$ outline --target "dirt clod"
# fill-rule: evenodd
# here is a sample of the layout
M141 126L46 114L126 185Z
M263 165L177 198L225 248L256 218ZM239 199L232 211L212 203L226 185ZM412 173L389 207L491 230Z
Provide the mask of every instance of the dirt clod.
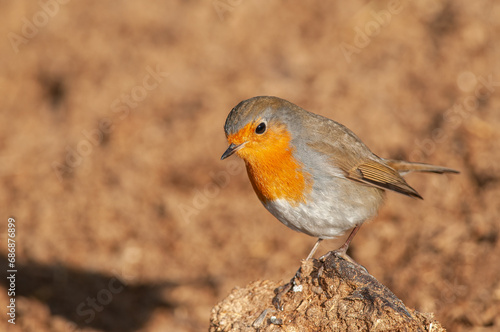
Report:
M323 263L314 259L314 265L303 263L301 267L309 267L308 272L301 270L300 276L295 279L295 284L302 286L301 291L289 291L283 298L283 311L276 311L271 304L274 296L274 289L280 284L269 281L260 281L251 283L247 287L234 289L229 296L212 309L210 331L327 331L446 331L434 318L432 314L425 314L409 308L386 287L360 267L354 265L335 255L330 255ZM264 318L270 313L269 319Z

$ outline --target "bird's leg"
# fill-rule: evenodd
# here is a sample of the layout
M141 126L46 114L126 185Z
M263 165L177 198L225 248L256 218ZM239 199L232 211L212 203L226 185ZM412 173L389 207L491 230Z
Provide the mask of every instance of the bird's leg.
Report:
M308 260L312 259L320 244L323 239L319 238L318 238L317 242L316 242L306 259L307 260ZM298 272L301 270L299 269L300 270L296 272Z
M345 255L346 255L348 249L351 242L358 231L360 229L361 225L358 225L353 229L343 245L338 249L334 251L338 254L336 255L338 255L342 257Z
M345 242L339 249L332 251L331 251L326 254L322 256L321 256L319 260L324 262L328 256L329 257L332 253L333 254L337 256L340 257L356 266L361 268L368 273L367 269L355 261L348 255L347 256L347 251L352 240L360 228L361 226L360 224L353 229Z
M275 306L277 310L282 310L283 308L281 304L281 298L295 285L295 281L296 279L301 277L302 267L297 270L297 271L290 281L290 282L286 284L275 289L275 294L277 295L273 298L272 302L274 306ZM306 259L306 261L307 261L311 260L318 248L322 240L323 239L319 238L313 247Z

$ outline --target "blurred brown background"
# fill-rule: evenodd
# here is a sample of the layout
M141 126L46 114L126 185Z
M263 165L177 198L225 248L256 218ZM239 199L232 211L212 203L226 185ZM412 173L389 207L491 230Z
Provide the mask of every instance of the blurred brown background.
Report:
M377 155L448 166L462 171L459 176L411 175L407 180L426 198L423 202L392 193L377 219L363 227L352 244L351 255L409 306L432 313L451 331L496 331L500 330L500 243L499 239L500 163L500 7L493 1L309 1L216 0L212 1L1 1L0 149L1 263L4 276L7 256L7 218L15 216L17 227L17 325L6 323L7 283L0 284L1 331L206 331L211 308L234 288L258 279L289 280L316 240L291 231L274 219L259 203L245 174L243 162L234 157L222 162L218 159L227 146L222 130L226 115L241 100L258 95L276 95L349 126ZM318 251L322 254L336 246L326 240Z

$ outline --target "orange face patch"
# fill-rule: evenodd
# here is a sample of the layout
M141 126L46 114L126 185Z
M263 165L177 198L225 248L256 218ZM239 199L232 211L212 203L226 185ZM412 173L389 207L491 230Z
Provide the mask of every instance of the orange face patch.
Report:
M293 147L290 146L291 137L285 126L280 124L272 123L264 134L260 135L255 133L255 128L261 122L257 121L247 125L235 134L227 136L229 143L238 144L246 143L243 147L236 152L245 162L247 168L247 172L254 189L261 201L270 201L282 198L287 199L292 205L296 205L301 202L305 202L305 195L312 190L312 176L304 170L302 163L295 159L293 155Z

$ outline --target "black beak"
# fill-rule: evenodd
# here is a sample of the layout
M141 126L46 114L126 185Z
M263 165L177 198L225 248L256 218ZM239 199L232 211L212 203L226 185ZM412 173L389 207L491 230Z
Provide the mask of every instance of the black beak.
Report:
M230 144L230 145L227 149L223 154L221 157L221 160L223 160L227 158L243 147L245 143L243 143L238 145L234 144Z

